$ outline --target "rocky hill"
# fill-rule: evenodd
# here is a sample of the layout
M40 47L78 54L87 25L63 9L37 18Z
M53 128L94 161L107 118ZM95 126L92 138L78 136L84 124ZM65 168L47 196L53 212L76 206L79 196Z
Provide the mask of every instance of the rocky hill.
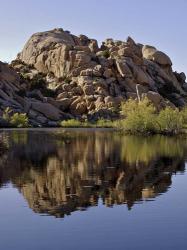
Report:
M186 77L184 73L173 72L171 59L164 53L149 45L143 45L135 42L132 38L128 37L126 41L115 41L112 39L108 39L99 47L96 39L90 39L86 36L82 35L78 37L60 28L59 29L33 34L17 57L10 65L0 63L0 109L1 115L6 107L10 107L13 112L22 112L27 113L30 123L34 126L56 126L58 121L71 118L95 120L101 117L109 119L114 119L118 117L120 103L130 98L139 98L143 95L148 97L158 109L166 107L167 105L181 107L185 106L187 102L187 88Z

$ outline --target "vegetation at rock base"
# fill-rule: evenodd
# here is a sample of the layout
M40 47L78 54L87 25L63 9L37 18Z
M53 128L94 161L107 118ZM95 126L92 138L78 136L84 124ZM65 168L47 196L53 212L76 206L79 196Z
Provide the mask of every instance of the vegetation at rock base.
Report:
M12 113L12 112L10 108L6 108L3 114L3 119L10 123L11 126L14 127L20 128L24 128L29 126L28 119L27 115L24 113Z
M100 119L96 122L94 123L95 127L105 128L109 128L116 127L116 122L114 121L104 119Z
M130 134L146 134L150 133L165 134L169 135L182 133L184 128L187 121L187 109L185 108L181 111L177 108L174 109L170 107L167 107L159 112L157 112L153 105L147 98L144 98L140 101L130 99L126 102L122 104L122 113L126 118L121 121L120 128L126 132Z
M126 131L130 133L143 133L154 132L155 128L155 109L152 103L146 98L143 99L143 100L139 102L136 100L130 99L126 102L122 104L122 113L125 117L125 118L122 123L122 128Z
M180 109L173 109L169 107L164 108L166 109L160 111L160 112L156 117L156 122L155 127L156 125L156 131L160 133L167 134L177 134L181 132L184 126L183 114L178 110Z
M78 120L74 119L69 119L71 120L62 121L60 124L61 127L78 128L84 127L87 128L111 128L115 127L115 122L109 120L101 119L95 122L90 122L86 121L82 122Z
M141 101L130 99L122 104L121 109L121 113L124 118L114 121L101 119L97 121L92 123L87 121L83 122L78 120L72 119L66 121L62 121L60 124L61 127L78 127L101 128L115 128L124 132L128 134L145 134L143 135L152 134L158 134L173 135L182 133L187 124L187 108L182 109L181 111L177 108L174 109L170 107L167 107L159 112L155 109L154 105L145 97Z
M68 120L62 121L60 124L61 127L84 127L84 123L83 123L78 120L74 119L70 119Z
M146 97L139 101L135 99L130 99L121 105L121 115L122 119L115 120L115 121L103 119L98 120L93 122L87 121L82 121L75 119L64 120L59 123L59 126L66 128L114 128L118 130L122 131L127 134L141 134L145 135L152 134L157 134L174 135L179 134L185 132L185 128L187 127L187 108L180 110L177 108L174 109L170 107L167 107L159 112L155 109L154 105ZM4 110L3 119L9 123L11 127L15 127L20 128L29 127L29 119L25 113L14 113L9 107Z

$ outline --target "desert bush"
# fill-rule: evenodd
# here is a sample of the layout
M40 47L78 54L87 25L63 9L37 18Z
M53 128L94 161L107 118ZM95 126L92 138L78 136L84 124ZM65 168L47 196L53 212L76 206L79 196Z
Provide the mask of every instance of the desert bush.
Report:
M110 57L110 54L108 50L104 50L103 52L102 50L102 55L103 57L108 58Z
M187 122L187 108L181 111L176 108L167 107L158 113L156 113L155 109L152 103L146 98L145 98L140 101L130 99L126 102L122 104L122 115L126 118L116 125L123 129L127 132L131 134L155 133L162 134L176 134L181 133L184 126Z
M73 128L79 127L96 128L110 128L115 127L115 126L114 122L110 120L100 119L98 121L94 122L90 122L86 121L82 122L78 120L74 119L69 119L71 120L66 120L61 122L60 125L63 127L75 127Z
M28 118L26 114L24 113L16 113L12 115L10 119L10 124L18 128L21 128L28 127Z
M37 89L42 89L46 88L46 83L44 79L44 75L41 73L39 73L34 76L33 77L33 78L29 80L30 85L30 89L32 90Z
M122 114L125 118L124 120L120 122L120 125L123 125L123 127L127 132L132 134L143 133L151 133L155 132L155 124L154 126L155 120L155 109L152 103L146 98L144 98L139 102L136 100L130 99L126 102L122 104Z
M12 111L8 106L4 111L2 116L4 120L7 120L5 121L10 122L10 118L12 114Z
M123 103L121 107L122 119L114 121L109 120L101 119L95 122L91 123L87 121L82 122L74 119L69 120L60 122L62 127L87 127L98 128L96 127L105 128L116 128L124 131L129 134L154 134L154 133L171 135L172 134L178 134L182 132L185 124L187 124L187 109L180 111L176 107L176 109L170 108L172 107L167 107L158 113L153 105L147 98L144 98L140 101L130 99L124 103Z
M183 121L183 124L186 125L187 125L187 107L186 107L182 109L181 112L182 117Z
M110 128L114 127L114 125L113 121L104 119L100 119L94 123L93 124L92 126L94 127L105 128Z
M9 123L10 123L11 126L19 128L27 127L29 126L28 122L28 118L26 114L24 113L13 113L11 109L9 107L7 108L6 108L3 114L3 119L4 119Z
M60 123L61 126L64 127L83 127L84 125L81 121L74 119L68 119L70 120L65 120Z
M166 108L160 111L156 118L156 124L155 124L157 132L159 133L166 134L177 134L181 132L184 125L184 123L182 111L180 111L176 108L177 109L174 109L170 107L166 107Z

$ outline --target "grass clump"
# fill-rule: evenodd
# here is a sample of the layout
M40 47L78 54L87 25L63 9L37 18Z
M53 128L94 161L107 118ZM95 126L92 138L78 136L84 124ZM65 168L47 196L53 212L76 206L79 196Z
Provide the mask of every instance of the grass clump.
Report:
M94 123L93 122L93 126L100 128L111 128L115 126L113 121L104 119L100 119Z
M78 120L74 119L69 119L71 120L66 120L61 122L60 125L61 127L72 128L110 128L115 127L115 126L114 122L109 120L101 119L95 122L90 122L86 121L82 122Z
M6 108L3 114L3 119L4 119L13 127L20 128L24 128L29 126L28 119L27 115L24 113L12 113L12 111L9 107L7 108Z
M68 119L70 120L65 120L60 123L60 126L63 127L68 127L70 128L75 127L73 128L83 127L84 125L84 123L78 120L74 119Z

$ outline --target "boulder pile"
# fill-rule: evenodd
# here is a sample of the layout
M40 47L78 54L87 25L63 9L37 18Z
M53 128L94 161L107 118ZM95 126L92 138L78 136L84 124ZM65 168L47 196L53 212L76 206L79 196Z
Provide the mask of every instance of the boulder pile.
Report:
M129 98L140 98L144 96L151 100L157 109L161 109L167 106L178 107L182 107L186 105L187 101L187 88L186 77L184 73L173 72L171 59L164 53L149 45L143 45L135 42L132 38L128 37L126 41L116 41L112 39L107 39L100 47L95 39L91 39L84 35L76 36L60 28L49 31L37 33L31 36L21 52L13 62L9 66L0 62L0 115L6 107L10 107L14 112L22 112L27 113L31 125L36 126L56 126L60 120L73 118L80 119L96 120L100 118L110 119L114 119L118 117L120 104Z

